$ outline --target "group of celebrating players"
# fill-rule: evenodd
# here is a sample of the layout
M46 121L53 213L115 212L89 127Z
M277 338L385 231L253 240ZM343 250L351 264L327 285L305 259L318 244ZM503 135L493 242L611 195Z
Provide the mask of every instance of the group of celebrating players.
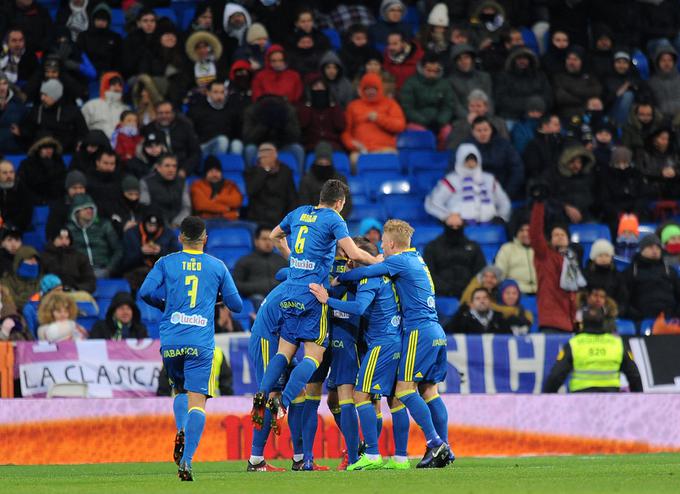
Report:
M350 189L340 180L329 180L323 185L318 206L302 206L289 213L271 234L280 252L289 259L289 266L276 275L285 280L270 293L260 307L251 332L249 350L259 384L251 414L255 433L247 471L283 471L267 463L262 453L270 432L279 433L287 416L294 452L292 470L328 470L314 462L313 448L323 381L327 378L328 404L345 439L346 455L338 470L410 469L407 453L410 415L423 431L428 447L417 468L443 468L455 459L448 443L448 413L436 386L446 378L446 338L437 318L433 280L420 254L410 246L413 229L403 220L389 220L384 226L381 255L375 246L362 238L351 238L341 212ZM207 236L202 220L191 216L182 223L180 237L184 250L159 259L139 291L142 299L164 311L160 326L161 348L164 364L176 393L173 406L177 428L174 454L180 480L193 480L191 462L205 424L205 401L212 393L212 357L214 352L213 305L218 292L231 310L240 311L242 303L229 272L222 262L202 252ZM395 453L386 463L379 454L378 441L382 427L381 398L386 396L393 421ZM305 356L297 363L294 356L302 344Z

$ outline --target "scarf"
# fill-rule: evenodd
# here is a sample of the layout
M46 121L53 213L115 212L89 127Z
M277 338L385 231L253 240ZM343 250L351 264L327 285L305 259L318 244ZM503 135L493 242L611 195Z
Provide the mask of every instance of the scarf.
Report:
M88 1L85 0L82 6L78 7L70 3L71 14L66 23L66 26L70 31L72 42L76 41L79 33L87 30L89 26L89 20L87 10Z
M567 249L564 255L562 269L560 279L560 287L567 292L576 292L587 285L587 283L581 272L576 254L571 249Z
M404 63L404 62L409 56L411 54L412 48L411 44L407 44L406 48L401 52L394 55L388 54L389 57L392 62L399 65Z
M480 313L473 309L470 309L470 313L474 319L478 321L484 328L485 330L489 325L493 317L493 311L489 310L485 313Z
M219 104L218 104L209 98L211 97L207 97L206 99L210 107L211 107L216 110L223 110L226 104L226 100L223 101Z
M18 77L19 65L22 57L26 50L22 50L22 52L18 55L14 55L8 52L5 53L0 60L0 71L4 72L8 80L12 83L17 83Z
M194 76L198 87L207 87L209 83L210 83L216 79L216 66L212 58L209 58L204 61L200 61L195 63L194 68Z

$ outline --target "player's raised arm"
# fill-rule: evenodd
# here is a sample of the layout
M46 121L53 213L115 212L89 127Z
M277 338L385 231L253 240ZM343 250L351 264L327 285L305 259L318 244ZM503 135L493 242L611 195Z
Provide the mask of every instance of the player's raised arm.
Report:
M376 264L382 261L381 256L375 257L357 246L353 239L349 237L346 237L338 240L338 244L345 252L348 258L356 262L366 265L371 265Z

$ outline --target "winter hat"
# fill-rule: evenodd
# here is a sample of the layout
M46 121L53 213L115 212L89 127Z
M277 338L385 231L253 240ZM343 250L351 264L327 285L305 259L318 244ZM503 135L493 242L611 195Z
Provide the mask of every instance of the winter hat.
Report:
M320 159L328 159L332 164L332 157L333 149L331 145L326 141L321 140L315 148L315 161L318 161Z
M449 21L448 8L446 4L442 3L437 3L432 9L428 17L427 24L432 26L449 27Z
M532 111L538 111L544 113L546 109L545 103L542 97L536 96L532 96L527 99L526 109L527 107L527 112Z
M623 162L632 163L632 153L630 149L624 146L617 146L612 149L611 158L610 162L612 165L618 163Z
M246 42L249 44L253 44L259 39L265 38L269 39L269 35L264 25L258 22L254 22L248 29L246 35Z
M680 236L680 226L674 224L670 224L663 228L661 234L661 243L665 246L669 241L671 237Z
M617 235L620 236L626 231L634 232L637 237L639 234L639 222L637 216L633 214L623 214L620 219L617 232Z
M400 0L382 0L380 7L380 13L383 18L386 18L387 11L394 7L398 7L404 12L406 11L406 7L404 3Z
M583 61L585 58L585 49L582 47L578 45L572 45L567 48L566 55L567 57L568 55L573 54L580 58Z
M41 295L45 295L51 291L55 288L62 285L62 280L56 275L52 274L44 275L40 281L39 288Z
M613 59L615 60L624 59L630 62L631 61L631 57L629 53L625 51L621 50L616 52L615 53Z
M139 180L135 177L131 175L127 175L122 179L121 185L123 192L134 191L140 191L140 185Z
M65 189L67 190L72 187L76 185L81 185L85 187L87 186L87 180L85 175L81 171L77 170L72 170L66 175L65 182Z
M513 279L505 279L499 286L498 291L499 295L499 299L502 300L502 297L505 290L511 287L515 287L519 294L519 296L517 304L519 305L521 298L521 291L517 282Z
M210 155L205 159L204 164L204 173L207 174L209 170L216 169L222 171L221 163L218 158L212 155Z
M41 94L44 94L54 100L58 100L62 97L63 93L63 85L59 80L55 79L50 79L42 83L40 90Z
M496 278L500 282L504 280L504 274L501 269L494 265L490 265L483 268L477 277L481 280L484 274L488 273L492 273Z
M589 257L591 261L595 261L598 256L603 254L607 254L613 257L614 255L614 248L612 244L608 240L604 239L597 239L592 245Z
M662 248L662 244L660 239L657 235L653 234L648 234L639 241L639 252L643 251L647 247L651 246L656 245L660 248Z

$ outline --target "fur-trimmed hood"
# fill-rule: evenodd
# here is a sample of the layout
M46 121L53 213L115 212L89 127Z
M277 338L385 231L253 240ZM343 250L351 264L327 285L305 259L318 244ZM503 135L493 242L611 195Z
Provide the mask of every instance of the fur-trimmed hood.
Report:
M195 52L196 47L199 43L204 42L210 46L212 50L214 61L219 60L222 54L223 48L219 39L212 33L205 31L197 31L190 35L185 44L185 50L188 58L194 62L199 62Z
M584 147L580 145L574 145L566 148L561 154L558 163L558 169L560 174L565 177L570 177L574 175L567 165L571 161L577 157L581 157L583 164L581 174L590 174L595 164L595 158L592 152L589 151Z
M539 61L536 55L533 51L528 48L524 47L517 47L512 49L507 58L505 64L505 70L511 73L514 69L514 64L516 59L520 56L527 56L529 60L530 69L534 71L539 68Z
M42 147L50 145L55 148L55 154L61 156L63 152L63 148L60 142L56 138L49 136L45 136L35 141L30 147L27 154L28 156L33 157L37 156L38 150Z

